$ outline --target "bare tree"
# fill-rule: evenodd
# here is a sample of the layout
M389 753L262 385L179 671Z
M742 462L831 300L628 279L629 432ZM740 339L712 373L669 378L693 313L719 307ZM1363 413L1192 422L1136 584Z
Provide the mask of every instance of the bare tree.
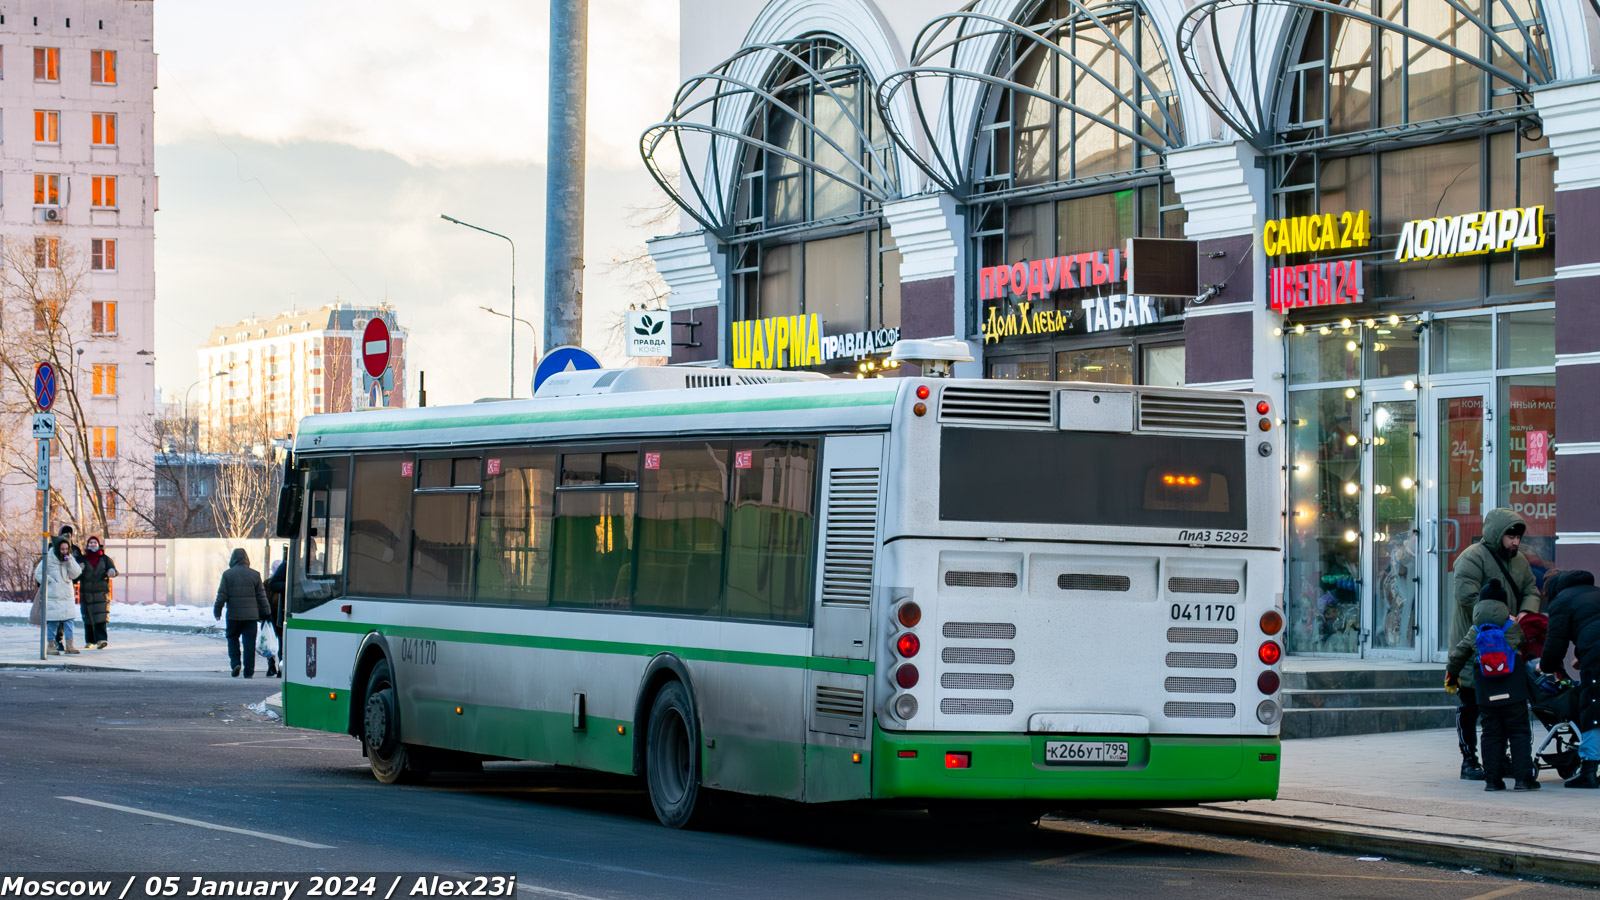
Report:
M213 438L214 448L222 452L207 455L207 463L215 465L215 483L210 498L209 509L219 535L234 538L262 537L275 512L278 492L281 481L281 468L275 463L277 446L274 440L270 410L259 398L250 398L246 403L234 405L224 427Z
M650 310L663 309L670 290L657 270L645 244L641 243L615 250L611 260L604 268L605 273L620 279L632 298L627 310ZM678 214L677 206L663 194L652 204L630 208L628 220L630 226L642 230L658 230L673 220ZM627 317L625 312L619 311L607 322L606 345L618 353L622 352ZM669 357L631 357L627 364L641 366L662 365L669 361Z

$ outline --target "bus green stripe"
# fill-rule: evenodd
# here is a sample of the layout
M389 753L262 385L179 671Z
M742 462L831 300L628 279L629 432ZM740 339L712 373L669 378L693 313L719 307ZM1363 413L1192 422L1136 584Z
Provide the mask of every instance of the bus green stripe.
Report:
M871 676L876 669L871 661L730 650L533 635L483 632L400 625L384 626L352 622L291 619L288 628L335 633L362 634L377 631L388 637L427 639L447 642L639 656L651 656L663 652L670 652L688 660L811 670Z
M326 422L315 416L303 419L300 431L301 436L374 433L395 433L411 431L460 428L476 428L664 416L727 414L893 405L896 397L895 391L853 394L705 401L603 408L592 408L475 415L452 418L402 418L385 421Z

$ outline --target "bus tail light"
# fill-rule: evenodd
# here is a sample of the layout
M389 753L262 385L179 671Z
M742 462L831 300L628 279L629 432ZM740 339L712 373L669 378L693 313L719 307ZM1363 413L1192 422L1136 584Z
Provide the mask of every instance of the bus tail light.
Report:
M920 623L922 613L919 605L911 601L907 601L899 606L896 612L897 619L901 625L907 628L914 627Z
M894 673L895 682L900 688L908 690L916 686L919 680L919 673L915 665L906 663L899 666Z
M925 385L919 385L915 391L916 397L920 400L925 400L929 398L930 394L930 389Z
M1258 414L1264 416L1268 414L1270 410L1270 406L1268 402L1263 400L1256 403L1256 410Z
M1269 670L1261 672L1258 678L1258 689L1260 693L1267 695L1275 694L1279 689L1281 682L1280 676L1274 671Z
M920 649L920 640L914 633L906 632L900 635L896 641L895 649L902 658L910 658L916 656Z
M1258 654L1260 661L1267 665L1274 665L1278 663L1281 657L1282 652L1280 646L1274 641L1270 640L1262 643L1259 649Z
M1275 701L1268 699L1262 701L1258 706L1256 712L1257 718L1262 724L1269 725L1276 724L1281 717L1281 709Z
M896 715L903 720L909 720L915 717L918 711L918 703L915 697L909 694L900 694L894 701L893 708Z
M971 769L971 755L970 751L947 751L945 755L945 765L947 769Z
M1260 626L1263 633L1270 636L1276 635L1281 629L1283 625L1283 620L1282 615L1275 610L1270 610L1262 614L1260 621Z
M1258 420L1258 427L1260 431L1265 432L1271 430L1272 426L1270 419L1264 417Z

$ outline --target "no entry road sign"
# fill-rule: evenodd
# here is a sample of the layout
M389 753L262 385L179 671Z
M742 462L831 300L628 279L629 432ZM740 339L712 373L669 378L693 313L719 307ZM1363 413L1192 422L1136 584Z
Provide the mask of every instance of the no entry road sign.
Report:
M367 374L373 378L380 378L388 367L390 358L390 333L386 322L381 318L372 318L365 326L362 343L362 351L364 366Z
M40 362L36 368L34 378L34 390L36 402L41 411L47 411L52 407L57 391L57 377L55 369L50 362Z

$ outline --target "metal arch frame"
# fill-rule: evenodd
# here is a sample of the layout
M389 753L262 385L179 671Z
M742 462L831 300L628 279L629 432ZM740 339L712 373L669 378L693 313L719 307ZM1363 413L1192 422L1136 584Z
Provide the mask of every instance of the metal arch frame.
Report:
M851 65L816 69L795 50L813 45L820 35L784 41L747 45L706 73L689 78L677 89L669 116L641 133L640 152L649 173L666 194L705 229L723 239L730 239L737 227L735 211L741 188L728 182L737 181L744 151L753 148L782 158L846 186L873 201L883 203L898 195L893 169L885 164L865 165L858 159L859 149L873 146L863 121L832 87L828 75L853 69L868 92L876 92L870 74L853 47L828 35L856 61ZM776 94L789 84L767 84L769 78L790 64L833 99L854 129L861 144L855 153L846 149ZM777 109L836 151L861 178L855 182L808 158L749 134L757 119L765 109ZM692 159L682 137L687 133L710 137L705 168L710 190L693 172ZM687 196L661 168L656 156L668 138L682 164L677 181L686 183L693 197ZM743 66L762 72L760 84L734 74ZM688 120L691 115L708 112L709 122Z
M1067 0L1073 14L1029 27L1005 18L976 12L975 0L956 12L936 17L921 29L913 43L910 66L885 76L876 92L879 114L895 143L942 189L960 198L971 196L976 177L973 171L985 126L981 118L967 134L957 134L956 85L962 79L976 84L985 109L995 91L1007 90L1041 100L1107 127L1159 156L1183 145L1183 128L1164 101L1159 104L1160 122L1131 100L1103 74L1053 39L1066 28L1091 22L1106 38L1106 46L1114 50L1127 64L1150 98L1176 96L1176 74L1163 41L1157 41L1162 63L1173 75L1173 89L1160 91L1136 56L1106 23L1104 11L1128 12L1144 19L1144 28L1156 28L1141 0L1113 0L1092 8L1079 0ZM1086 73L1126 106L1156 139L1112 121L1080 105L1014 80L1017 71L1037 54L1053 54L1072 69ZM981 60L982 72L960 65L964 45L991 40L996 47ZM930 121L923 91L917 89L918 80L939 79L945 84L935 93L942 101L941 112ZM910 88L914 123L896 121L892 112L895 93ZM1012 45L1007 41L1025 41L1028 45L1013 57L1010 67L998 72L1001 55ZM917 127L927 139L927 160L907 128ZM948 156L941 148L940 136L947 139ZM945 57L947 65L932 64Z
M1283 90L1289 71L1289 56L1300 46L1294 41L1287 42L1264 85L1260 71L1258 15L1262 6L1284 7L1304 13L1324 13L1347 17L1385 31L1393 32L1456 58L1510 85L1526 98L1534 88L1556 79L1553 65L1519 16L1502 0L1489 0L1508 11L1527 47L1525 54L1516 53L1492 26L1464 6L1462 0L1443 0L1470 22L1523 71L1520 77L1478 56L1388 19L1328 0L1200 0L1179 19L1177 40L1180 65L1204 102L1236 132L1256 148L1266 153L1276 144L1276 112L1284 99ZM1246 91L1235 81L1221 55L1222 37L1218 28L1219 12L1247 8L1249 21L1245 33L1250 49L1250 82ZM1222 77L1227 98L1210 82L1199 54L1197 36L1202 31L1202 19L1209 22L1210 46L1217 55L1217 67ZM1532 0L1536 16L1543 21L1543 0ZM1589 1L1600 11L1600 0Z

